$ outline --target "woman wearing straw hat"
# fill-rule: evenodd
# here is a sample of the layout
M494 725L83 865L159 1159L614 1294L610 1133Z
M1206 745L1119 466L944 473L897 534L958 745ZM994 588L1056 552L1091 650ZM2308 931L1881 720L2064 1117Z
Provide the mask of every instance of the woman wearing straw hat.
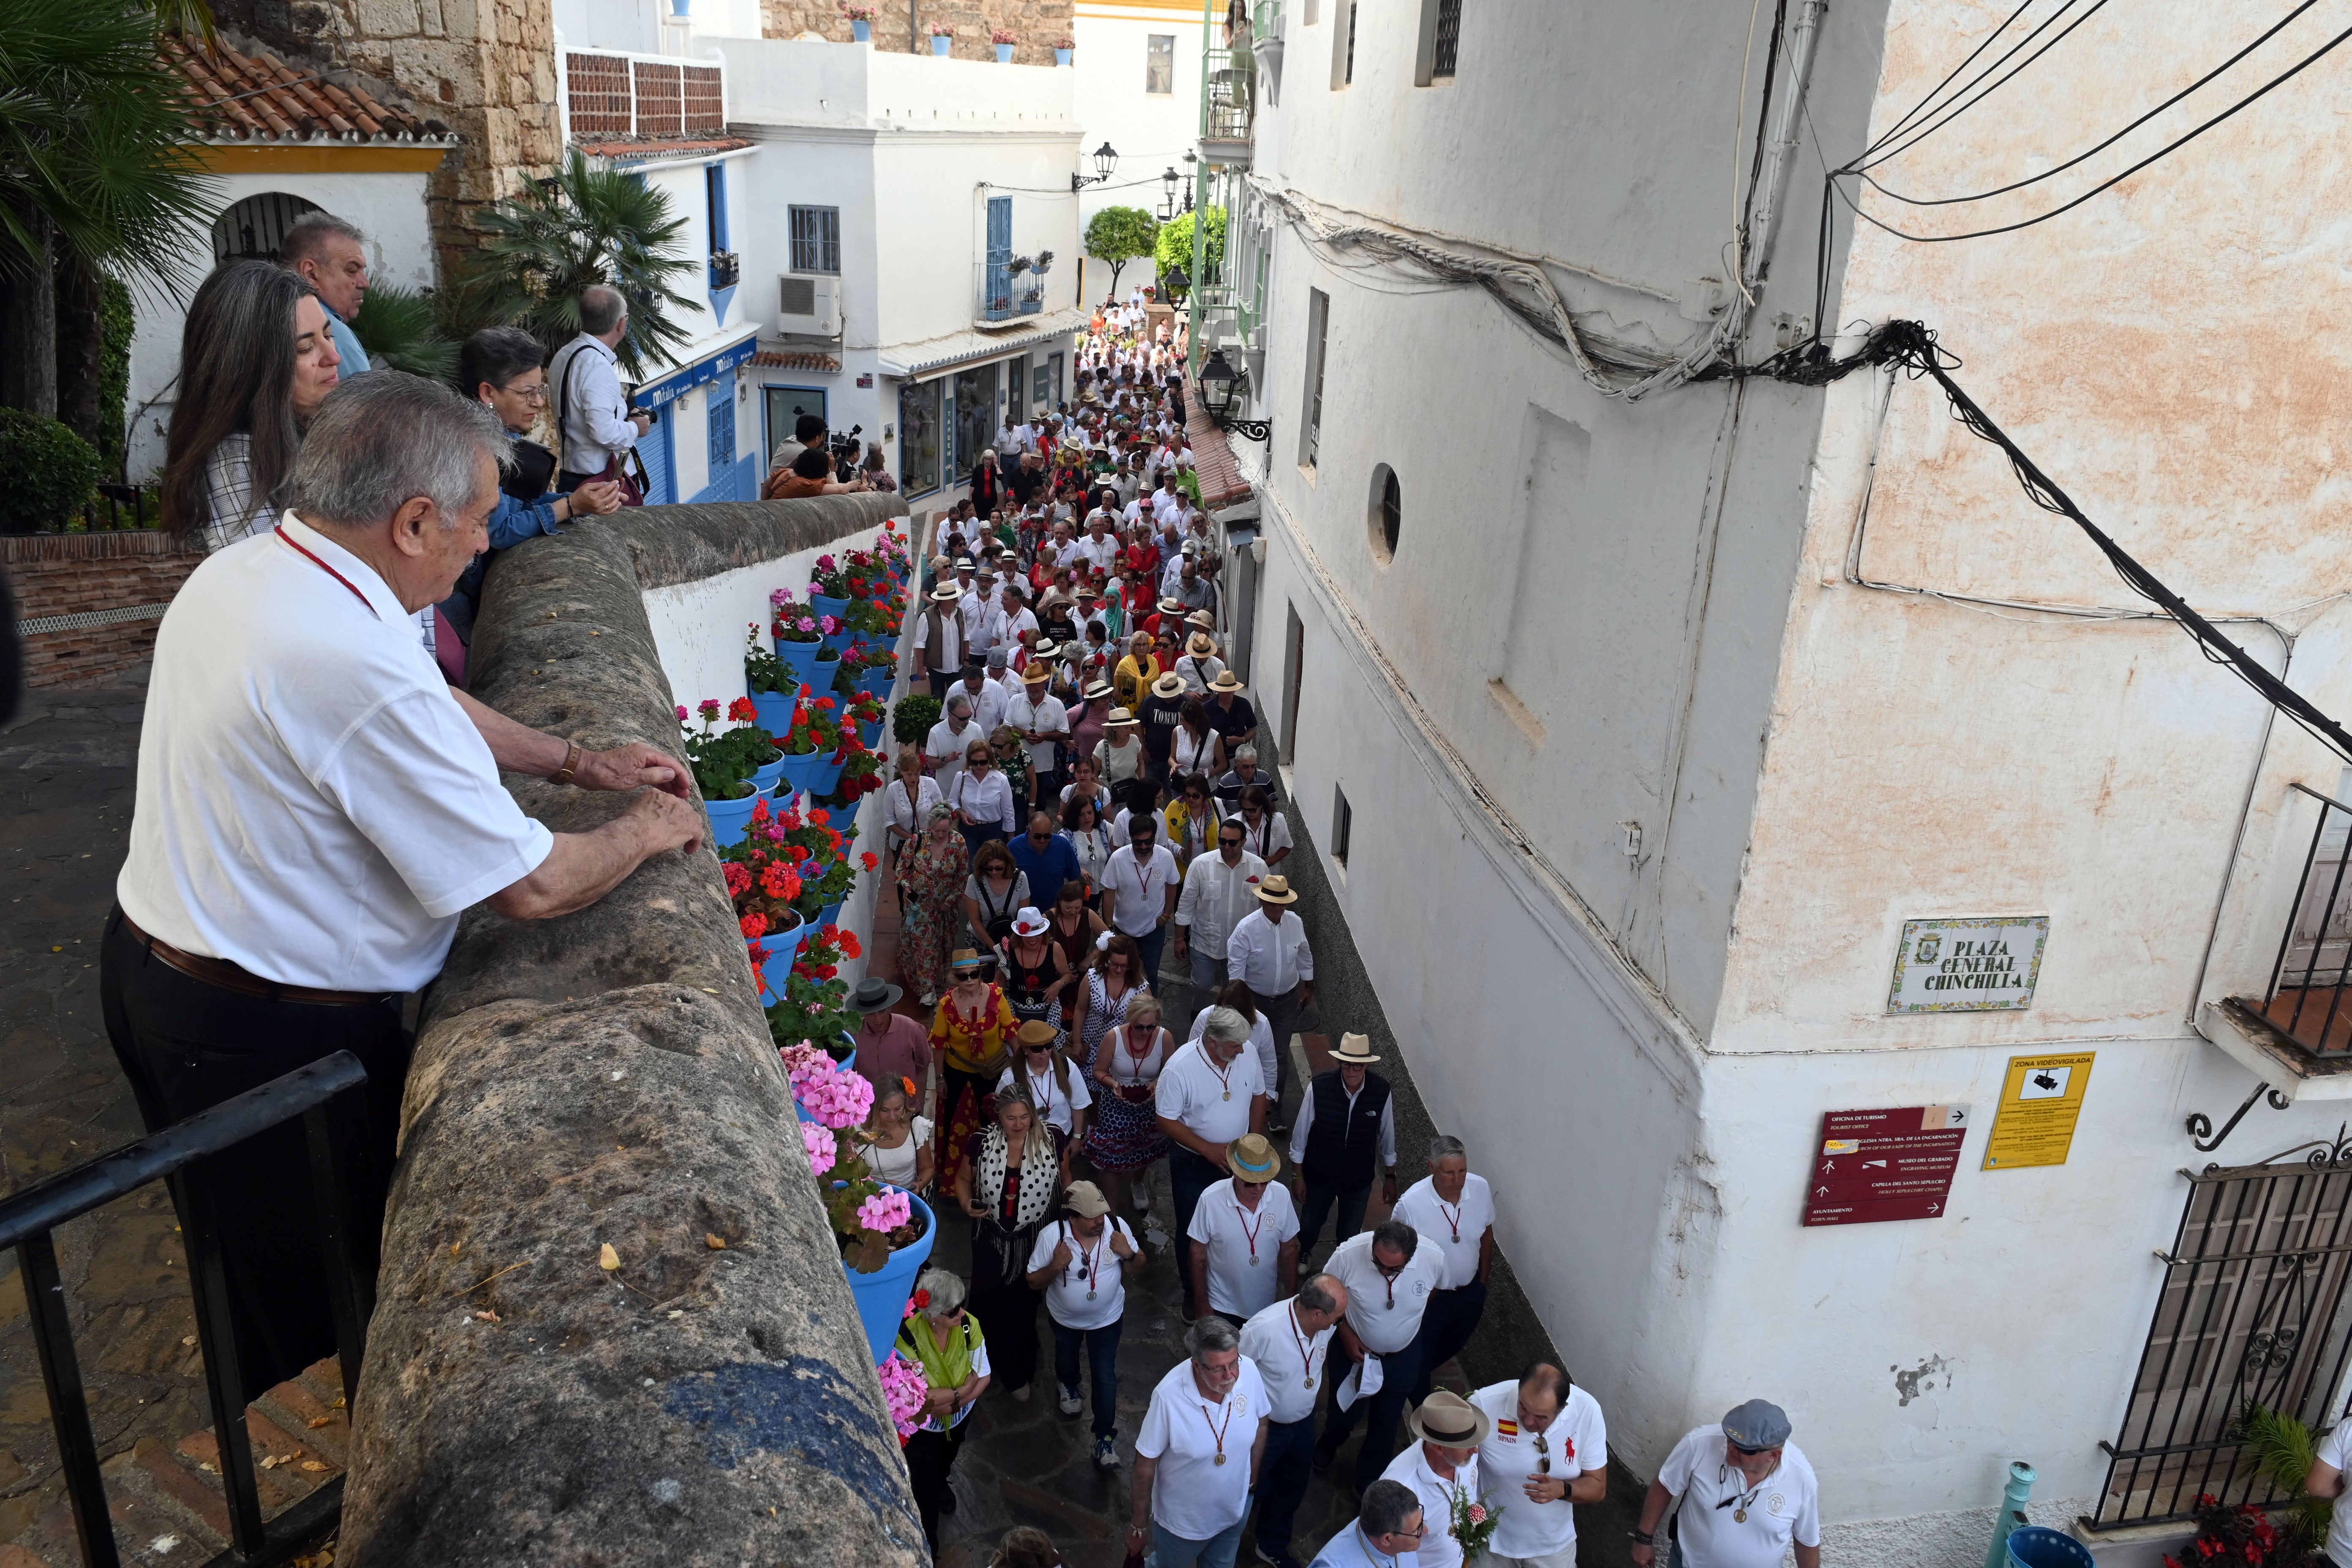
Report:
M1492 1423L1484 1412L1452 1392L1441 1390L1432 1393L1405 1422L1412 1444L1394 1458L1379 1479L1399 1482L1412 1490L1423 1504L1426 1532L1418 1549L1417 1562L1421 1568L1459 1568L1465 1560L1464 1547L1452 1531L1458 1514L1480 1500L1478 1450L1491 1434Z
M1000 988L992 981L995 955L966 948L956 951L952 963L957 984L940 998L929 1037L941 1070L938 1123L940 1141L937 1164L941 1183L951 1185L960 1178L965 1142L981 1130L987 1119L986 1098L1010 1058L1010 1041L1018 1023Z
M1169 777L1175 737L1182 725L1182 710L1188 700L1181 678L1171 672L1159 677L1135 713L1141 725L1149 774L1164 782Z
M1144 773L1149 755L1140 739L1140 725L1131 708L1123 704L1109 710L1103 740L1094 752L1099 780L1116 791L1118 786Z

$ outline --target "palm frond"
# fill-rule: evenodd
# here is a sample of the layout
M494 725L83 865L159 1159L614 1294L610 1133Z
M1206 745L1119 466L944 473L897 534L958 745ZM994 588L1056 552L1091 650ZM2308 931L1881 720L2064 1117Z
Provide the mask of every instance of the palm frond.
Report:
M375 368L391 368L446 384L455 378L458 358L458 345L441 333L432 299L404 288L379 284L370 287L351 325Z
M2240 1415L2235 1433L2241 1447L2262 1477L2290 1499L2284 1525L2290 1541L2305 1550L2315 1549L2326 1538L2333 1509L2333 1500L2306 1493L2303 1487L2317 1458L2317 1438L2310 1427L2296 1418L2249 1400Z

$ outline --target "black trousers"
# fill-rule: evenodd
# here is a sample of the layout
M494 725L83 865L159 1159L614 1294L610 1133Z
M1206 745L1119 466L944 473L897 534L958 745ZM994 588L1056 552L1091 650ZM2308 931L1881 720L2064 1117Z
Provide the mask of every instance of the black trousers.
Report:
M340 1050L351 1050L366 1068L360 1148L342 1150L351 1185L342 1197L358 1266L372 1278L377 1266L385 1201L393 1169L401 1097L411 1048L395 997L380 1005L336 1006L278 1002L239 994L183 974L154 958L122 924L119 908L109 916L101 950L101 1002L107 1031L150 1133ZM304 1126L299 1117L185 1170L170 1184L182 1225L190 1228L196 1206L209 1213L218 1231L232 1332L247 1402L336 1351Z
M936 1559L939 1548L939 1521L942 1502L950 1496L951 1469L964 1445L962 1435L952 1429L949 1432L919 1431L909 1437L903 1451L925 1536Z

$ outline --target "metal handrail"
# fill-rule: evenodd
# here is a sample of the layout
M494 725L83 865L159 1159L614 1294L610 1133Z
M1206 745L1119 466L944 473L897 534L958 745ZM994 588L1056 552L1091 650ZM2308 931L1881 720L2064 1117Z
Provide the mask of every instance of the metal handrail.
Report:
M2317 1056L2328 1053L2339 1005L2352 987L2352 944L2347 944L2345 961L2335 967L2331 977L2321 974L2321 958L2329 944L2327 934L2346 900L2347 873L2352 873L2352 852L2337 858L2311 942L2311 953L2297 980L2289 973L2289 962L2304 926L2306 898L2313 890L2313 875L2320 866L2332 813L2342 813L2347 825L2352 825L2352 806L2298 782L2287 786L2320 803L2321 808L2288 910L2260 1011L2264 1021ZM2315 1044L2298 1031L2314 992L2327 994ZM2283 1022L2272 1014L2283 990L2291 980L2296 994L2293 1013ZM2352 1048L2352 1038L2347 1038L2339 1048Z
M314 1195L348 1407L354 1403L374 1284L358 1268L343 1205L343 1149L356 1142L354 1095L367 1081L367 1071L352 1053L340 1050L136 1142L0 1200L0 1245L16 1247L82 1560L90 1568L120 1568L117 1550L52 1235L56 1227L299 1116L305 1120ZM200 1187L180 1192L196 1323L236 1560L253 1561L312 1537L332 1522L341 1498L339 1479L280 1517L292 1522L274 1538L262 1519L256 1468L243 1418L243 1386L221 1262L216 1218Z

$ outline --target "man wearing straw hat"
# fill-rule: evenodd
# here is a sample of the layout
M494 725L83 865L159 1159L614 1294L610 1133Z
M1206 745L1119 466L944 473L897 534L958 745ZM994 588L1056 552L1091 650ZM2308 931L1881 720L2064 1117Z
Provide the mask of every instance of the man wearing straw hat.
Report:
M1206 630L1193 630L1185 645L1185 652L1176 660L1173 673L1181 678L1186 694L1204 697L1213 682L1226 673L1226 667L1217 656L1215 641Z
M1228 1162L1231 1146L1244 1134L1263 1132L1265 1089L1256 1056L1246 1048L1251 1026L1235 1011L1220 1005L1205 1012L1201 1037L1178 1049L1167 1061L1156 1084L1154 1109L1160 1130L1176 1146L1170 1152L1170 1176L1177 1237L1188 1238L1201 1196L1221 1177L1231 1174ZM1191 1321L1204 1310L1195 1292L1194 1273L1188 1266L1179 1269L1185 1317ZM1135 826L1139 837L1150 833L1148 818ZM1179 1250L1189 1253L1189 1241Z
M930 591L919 626L923 666L933 697L943 700L960 675L963 656L962 622L958 610L961 594L952 581L943 581Z
M1425 1533L1416 1554L1418 1568L1459 1568L1465 1559L1464 1547L1452 1532L1458 1508L1477 1502L1481 1494L1478 1450L1491 1434L1492 1423L1484 1412L1454 1394L1442 1390L1432 1394L1405 1423L1413 1443L1394 1458L1380 1478L1407 1486L1422 1502Z
M1285 875L1269 874L1257 885L1257 908L1236 921L1226 942L1227 975L1250 986L1256 1007L1267 1017L1274 1035L1278 1075L1287 1078L1289 1042L1313 1003L1314 960L1303 922L1289 909L1298 898ZM1277 1113L1282 1101L1282 1083L1268 1087L1272 1103Z
M1718 1426L1702 1426L1686 1435L1670 1454L1650 1487L1633 1538L1632 1559L1638 1568L1651 1568L1656 1561L1654 1533L1679 1496L1676 1547L1684 1568L1775 1568L1791 1550L1799 1568L1820 1568L1818 1481L1807 1458L1789 1440L1792 1425L1780 1407L1764 1399L1750 1399L1727 1413Z
M1331 1070L1317 1075L1304 1097L1291 1136L1290 1157L1303 1178L1301 1252L1305 1258L1319 1241L1323 1223L1336 1206L1339 1215L1335 1246L1360 1230L1376 1164L1385 1174L1383 1202L1391 1207L1398 1199L1393 1104L1388 1080L1368 1069L1381 1060L1364 1034L1343 1034Z
M1227 1143L1224 1164L1231 1175L1210 1184L1200 1195L1185 1234L1192 1300L1241 1328L1255 1313L1295 1289L1297 1274L1297 1216L1287 1188L1277 1182L1283 1163L1274 1145L1260 1133L1250 1132Z
M1053 660L1033 657L1022 676L1022 689L1008 701L1003 720L1021 731L1029 757L1030 806L1039 806L1057 799L1060 788L1059 746L1069 740L1071 731L1066 704L1050 691ZM1051 892L1032 883L1041 901L1050 900Z
M1092 1381L1094 1460L1099 1469L1118 1468L1116 1447L1118 1391L1117 1355L1121 1335L1126 1278L1140 1271L1146 1261L1126 1221L1109 1216L1109 1205L1095 1183L1081 1180L1069 1185L1062 1201L1069 1217L1041 1229L1027 1262L1028 1285L1043 1292L1054 1332L1059 1413L1075 1416L1081 1409L1078 1385L1080 1352L1084 1350Z

